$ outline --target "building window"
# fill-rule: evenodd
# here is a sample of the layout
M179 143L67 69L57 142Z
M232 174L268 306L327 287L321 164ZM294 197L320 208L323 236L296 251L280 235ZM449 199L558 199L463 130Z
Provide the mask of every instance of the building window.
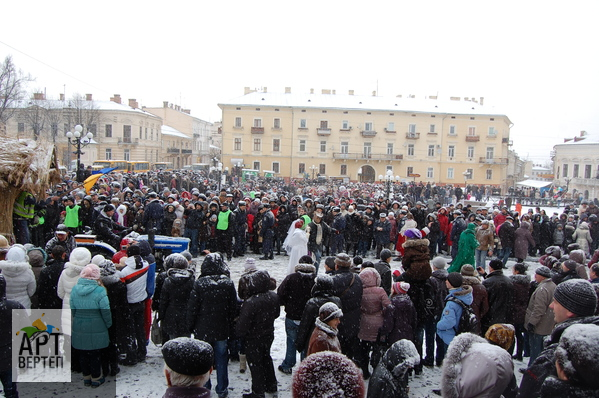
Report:
M486 179L488 180L492 180L493 177L493 173L491 169L487 169L486 172Z
M447 171L447 179L454 179L454 168L448 168Z
M272 171L274 171L276 173L280 173L280 163L278 162L273 162L272 165Z
M110 124L106 124L105 127L105 137L107 138L111 138L112 136L112 125Z
M497 130L493 127L489 127L488 130L488 135L491 136L496 136L497 134Z
M111 148L106 148L105 151L105 160L111 160L112 158L112 152Z
M391 155L393 154L394 144L392 143L387 143L387 155Z
M298 172L301 174L305 174L305 163L299 163L298 168Z
M584 179L585 178L591 178L591 165L585 165Z
M342 164L340 167L340 175L347 175L347 166L346 164Z
M456 135L456 126L454 125L450 125L449 128L449 135Z
M416 132L416 124L409 124L408 133L411 134L415 134Z
M58 134L58 125L56 124L51 124L51 132L52 136L57 136Z
M347 120L343 120L342 123L342 129L345 130L349 130L350 126L349 128L349 121Z
M131 133L131 126L129 125L124 125L123 128L123 142L126 143L130 143L132 142Z
M492 147L487 147L486 150L486 159L490 160L494 159L494 148Z
M128 149L124 149L124 160L126 161L130 161L130 150Z
M428 145L428 156L430 157L434 157L435 155L435 145Z
M237 117L236 116L235 121L234 127L237 128L241 128L242 126L242 119L241 117Z
M140 140L144 137L142 137L143 131L143 129L140 125L139 130L139 138Z
M346 154L348 153L349 146L348 142L341 142L340 148L341 152L341 153Z
M374 131L373 128L373 123L371 122L365 122L365 126L364 130L367 131Z
M466 170L466 177L464 178L471 179L469 180L473 179L473 169L470 168Z
M579 176L579 164L574 164L573 169L573 173L572 177L574 178L578 178Z
M568 164L564 164L563 167L563 176L564 178L568 177Z
M146 126L145 131L145 138L147 141L148 137L148 129Z
M467 157L469 158L473 158L474 156L474 146L468 146L467 151Z
M363 152L364 158L370 158L371 156L372 148L372 144L369 142L365 142L363 146Z
M279 129L281 128L280 119L281 118L275 118L273 122L273 126L275 129Z
M407 166L407 171L406 175L409 177L412 173L413 175L413 168L414 167L410 166L408 168Z
M154 140L154 130L155 129L151 128L150 133L150 140Z
M241 138L235 138L234 141L234 150L236 151L240 151L242 150L242 146L241 145L242 141Z
M97 135L97 125L95 124L90 124L88 127L88 131L92 132L92 134Z
M325 153L326 151L326 141L320 141L320 151L321 153Z
M258 161L254 161L253 164L253 169L256 170L260 170L260 162Z
M387 131L395 131L395 126L394 122L388 122L387 129Z
M254 144L253 149L256 153L257 152L261 151L261 139L257 138L254 139Z
M319 174L322 175L326 175L326 165L324 164L320 164L319 167Z
M306 140L299 140L299 151L301 152L305 152L306 150Z
M427 178L430 179L434 178L434 176L433 167L428 167L427 170Z
M262 127L262 119L258 118L255 118L253 122L253 127L258 127L258 128Z
M434 124L430 124L429 131L431 133L435 133L435 129L436 125Z
M307 127L307 119L300 119L300 123L299 128L304 129L308 128Z
M407 149L407 156L414 156L415 151L414 144L408 144Z
M280 150L280 139L273 139L273 152L279 152Z
M448 157L451 158L455 157L455 146L453 145L449 145L448 148Z
M21 122L19 122L18 125L18 133L24 133L25 131L25 123Z
M468 135L471 136L475 136L476 134L476 127L472 126L469 126L468 129Z
M321 120L320 123L320 128L323 129L327 129L328 127L328 121L324 120Z

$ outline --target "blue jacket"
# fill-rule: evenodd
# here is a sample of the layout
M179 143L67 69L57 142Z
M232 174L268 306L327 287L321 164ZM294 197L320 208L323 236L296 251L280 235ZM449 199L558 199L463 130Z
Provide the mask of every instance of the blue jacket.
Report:
M70 305L72 313L72 344L74 348L82 350L94 350L107 347L109 343L109 338L108 329L112 324L111 311L105 287L99 285L97 281L83 278L80 278L72 290L70 298Z
M462 313L462 307L457 303L450 301L446 301L445 307L442 314L441 318L437 324L437 333L444 342L445 344L449 345L455 336ZM471 286L467 285L464 285L460 288L450 290L450 291L446 299L451 296L452 296L466 304L471 305L473 301L473 290Z

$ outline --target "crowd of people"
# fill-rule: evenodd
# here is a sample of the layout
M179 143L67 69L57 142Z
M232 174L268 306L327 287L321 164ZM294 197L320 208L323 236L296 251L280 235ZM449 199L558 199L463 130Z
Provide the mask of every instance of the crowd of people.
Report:
M466 194L476 198L486 191L481 187L459 188L412 184L386 195L378 184L322 187L281 182L259 182L219 189L208 180L187 178L185 187L176 175L108 175L89 192L72 180L56 186L39 200L26 192L17 199L13 215L15 244L0 236L0 309L3 318L11 308L51 308L69 310L74 314L64 346L71 349L72 369L82 373L84 385L96 388L120 371L119 365L132 366L145 360L149 339L163 346L168 397L184 396L191 387L198 396L210 396L210 372L216 371L215 393L220 397L229 396L229 359L239 360L240 371L251 370L251 390L244 398L262 397L277 390L276 370L294 377L293 396L320 396L330 375L342 373L356 382L339 381L331 387L352 389L345 396L408 396L410 375L421 375L425 367L442 366L443 378L438 392L444 396L551 397L566 391L591 397L599 387L591 372L599 370L596 348L599 326L597 295L599 291L599 211L597 200L564 207L563 213L547 215L540 207L521 214L521 206L470 206L459 202ZM155 259L151 244L136 237L150 231L160 235L189 238L189 251ZM285 314L286 354L282 364L275 366L270 353L274 338L274 324L283 306ZM89 232L118 250L110 259L76 246L74 234ZM261 266L276 256L289 256L288 276L278 282ZM6 396L18 396L8 359L0 371ZM244 272L235 286L227 262L234 257L244 258ZM521 361L529 357L520 386L516 384L513 360ZM0 356L9 352L10 335L1 332ZM516 260L509 276L504 274L510 257Z

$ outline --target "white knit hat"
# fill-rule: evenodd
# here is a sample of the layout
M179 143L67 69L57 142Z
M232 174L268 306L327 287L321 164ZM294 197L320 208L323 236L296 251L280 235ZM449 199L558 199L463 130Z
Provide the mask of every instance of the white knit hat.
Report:
M91 262L91 254L89 250L85 248L80 247L74 249L71 253L69 258L69 262L74 265L84 267Z

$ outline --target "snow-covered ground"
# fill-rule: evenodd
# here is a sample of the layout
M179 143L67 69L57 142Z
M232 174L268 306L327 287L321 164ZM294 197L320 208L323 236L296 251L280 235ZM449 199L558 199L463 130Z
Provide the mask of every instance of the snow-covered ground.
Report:
M163 363L160 348L150 343L146 362L132 367L121 366L121 373L115 377L108 377L105 385L93 390L83 386L80 374L73 373L71 383L19 383L19 391L22 397L71 397L75 398L88 397L120 397L125 398L148 397L162 397L166 386L163 370ZM410 381L410 397L437 397L431 392L435 388L439 388L441 369L437 367L424 367L423 375L413 376ZM243 392L249 392L251 382L249 369L245 374L239 373L239 362L229 362L229 397L234 398L241 397ZM286 339L284 325L285 312L281 310L281 316L275 321L275 338L271 352L275 366L280 365L285 355L285 349ZM258 268L265 269L276 279L278 284L285 278L287 270L289 257L275 255L275 259L271 261L258 260L259 255L247 255L255 258ZM292 377L275 370L278 381L278 397L284 398L291 397L291 385ZM243 271L244 258L234 258L229 264L232 278L237 286L238 279ZM516 370L520 367L525 366L523 362L515 362L516 377L520 378L521 374ZM400 262L391 262L392 269L399 267ZM538 265L530 259L529 263L532 270ZM216 384L215 372L212 376L212 385ZM514 262L510 261L507 268L511 268ZM511 274L511 269L507 269L505 274ZM324 272L320 266L320 273Z

